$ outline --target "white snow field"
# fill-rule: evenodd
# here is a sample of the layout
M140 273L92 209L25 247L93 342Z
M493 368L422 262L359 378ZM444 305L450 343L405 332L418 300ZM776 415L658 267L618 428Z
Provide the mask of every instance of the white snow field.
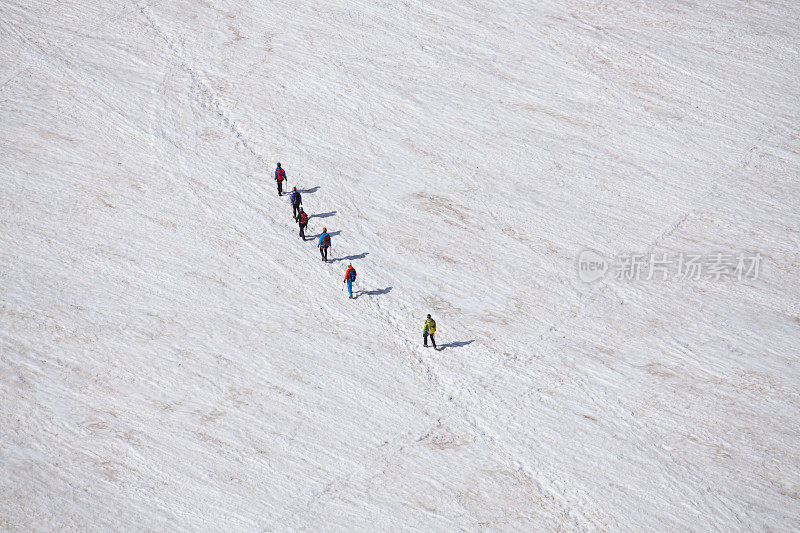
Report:
M374 1L336 0L0 0L0 529L118 531L451 531L455 530L644 531L798 531L800 520L800 1L543 0ZM609 259L630 254L760 254L760 271L747 276L620 279L612 268L596 283L582 282L575 265L586 247ZM313 242L299 239L286 196L278 199L272 173L278 160L303 194L313 236L325 226L333 233L332 263L323 264ZM439 351L422 348L422 325L428 312L437 320ZM359 273L354 301L340 287L350 259Z

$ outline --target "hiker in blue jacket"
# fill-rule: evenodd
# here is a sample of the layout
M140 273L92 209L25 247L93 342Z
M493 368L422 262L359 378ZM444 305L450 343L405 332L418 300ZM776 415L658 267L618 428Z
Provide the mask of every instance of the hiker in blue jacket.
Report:
M281 196L282 192L283 183L286 179L285 171L281 167L281 163L278 162L275 172L275 180L277 184L278 191L278 195Z
M293 217L296 223L298 220L299 211L301 204L302 206L302 201L301 194L297 191L296 187L292 187L292 192L290 196L290 202L292 206L293 210Z
M331 237L327 232L327 228L323 228L322 233L319 238L318 245L322 257L322 261L327 262L327 255L328 249L331 245Z

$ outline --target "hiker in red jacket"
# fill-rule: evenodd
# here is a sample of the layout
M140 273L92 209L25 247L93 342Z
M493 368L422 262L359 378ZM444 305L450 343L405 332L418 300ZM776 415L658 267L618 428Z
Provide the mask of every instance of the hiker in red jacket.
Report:
M304 211L302 207L299 207L299 213L297 219L299 226L299 235L303 238L304 242L306 240L305 235L305 229L308 223L308 215Z
M345 284L346 283L350 299L353 299L352 285L356 278L357 273L351 263L347 268L344 279Z
M275 181L277 182L278 194L280 196L282 195L282 191L283 183L286 179L285 171L281 167L281 162L277 162L277 167L275 171Z

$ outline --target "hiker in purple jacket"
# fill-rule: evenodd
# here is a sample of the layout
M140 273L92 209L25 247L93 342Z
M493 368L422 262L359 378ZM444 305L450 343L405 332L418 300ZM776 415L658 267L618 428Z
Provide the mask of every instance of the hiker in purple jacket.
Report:
M296 187L292 187L292 192L290 196L290 202L292 206L293 210L293 217L296 223L299 213L299 209L302 204L302 200L301 195L296 189Z

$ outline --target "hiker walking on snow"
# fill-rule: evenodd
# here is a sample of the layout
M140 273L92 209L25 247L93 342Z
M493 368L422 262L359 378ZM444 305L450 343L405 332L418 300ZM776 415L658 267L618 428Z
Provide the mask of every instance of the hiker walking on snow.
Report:
M290 196L290 202L292 206L293 210L293 217L296 222L298 217L299 209L301 209L302 201L301 194L297 191L296 187L292 187L292 192Z
M344 281L347 285L350 300L353 299L352 285L356 278L357 273L352 264L349 264L345 274Z
M428 337L430 337L431 342L435 350L436 346L434 335L436 330L436 322L432 319L430 314L428 314L427 319L424 325L423 334L424 347L428 347Z
M328 249L331 245L331 240L330 236L327 232L327 228L323 228L322 233L319 238L318 245L322 257L322 261L327 262L327 255Z
M283 191L282 192L283 183L286 179L285 171L281 167L281 162L277 162L277 167L275 171L275 180L277 183L278 195L281 196Z
M304 212L302 207L300 207L299 212L297 218L299 225L299 235L303 238L304 242L306 240L305 235L305 229L308 223L308 215Z

